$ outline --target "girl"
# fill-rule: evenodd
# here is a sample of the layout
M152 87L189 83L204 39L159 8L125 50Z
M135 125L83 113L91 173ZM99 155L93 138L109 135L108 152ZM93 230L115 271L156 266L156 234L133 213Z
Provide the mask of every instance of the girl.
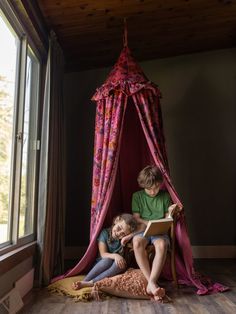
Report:
M121 239L134 231L137 227L137 223L134 217L130 214L122 214L114 218L111 228L103 229L98 238L98 246L100 257L98 261L95 265L86 276L83 281L77 281L72 284L72 289L77 290L86 287L92 287L94 283L106 277L111 277L123 272L126 270L126 262L122 255L123 255L123 247L121 243Z

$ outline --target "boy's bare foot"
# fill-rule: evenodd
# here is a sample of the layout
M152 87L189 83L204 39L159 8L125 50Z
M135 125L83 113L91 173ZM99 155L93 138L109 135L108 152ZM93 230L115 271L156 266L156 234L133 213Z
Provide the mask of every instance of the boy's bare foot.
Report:
M158 286L154 283L148 283L147 288L147 293L152 295L154 299L154 300L159 301L163 300L163 299L165 296L165 289Z
M86 282L81 281L77 281L72 283L72 287L74 290L78 290L86 287L93 287L93 283L92 281Z
M155 301L163 301L165 297L165 289L160 287L158 287L153 294L153 297Z

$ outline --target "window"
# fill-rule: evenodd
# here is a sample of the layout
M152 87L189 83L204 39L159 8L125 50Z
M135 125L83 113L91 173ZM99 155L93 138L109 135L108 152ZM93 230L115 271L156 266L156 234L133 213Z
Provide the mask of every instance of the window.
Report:
M11 168L13 153L13 144L14 124L13 126L14 116L15 90L16 80L16 74L19 52L19 40L15 33L6 23L1 10L0 13L0 39L1 43L0 56L0 124L1 128L0 139L0 244L10 240L10 208L11 206L10 201L11 177Z
M32 233L34 225L34 210L33 212L35 196L34 198L35 187L36 163L37 141L37 106L32 105L38 103L39 62L28 46L26 72L25 89L24 118L23 133L21 137L22 145L21 179L20 192L20 208L19 225L18 236L21 237Z
M39 142L37 138L38 120L39 83L40 67L40 63L38 58L29 43L23 29L11 11L0 9L0 116L0 254L4 253L12 248L33 240L35 231L34 228L36 200L35 193L37 186L37 158L39 147Z

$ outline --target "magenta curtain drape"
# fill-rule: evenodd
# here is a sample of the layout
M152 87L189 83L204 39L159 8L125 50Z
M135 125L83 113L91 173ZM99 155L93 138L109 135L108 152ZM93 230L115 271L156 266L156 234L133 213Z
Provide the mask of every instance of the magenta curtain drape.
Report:
M99 101L97 105L96 120L95 132L94 155L92 191L91 221L90 228L90 240L91 240L98 226L102 223L107 212L107 205L111 197L116 173L116 165L118 161L117 155L119 148L122 130L122 125L127 99L123 93L115 93L106 98Z
M127 97L122 93L117 92L104 99L100 99L97 104L95 127L94 156L92 189L91 212L90 235L90 244L84 256L79 263L70 271L66 275L66 277L72 276L85 271L89 268L94 261L97 251L97 238L106 217L113 190L116 176L120 144L125 110L127 101Z
M181 202L171 181L169 172L162 123L162 119L158 95L151 89L141 91L131 96L135 104L144 133L155 163L159 168L163 174L165 186L172 198L172 201L182 206ZM176 250L175 255L177 276L179 283L196 286L198 288L197 293L201 295L213 292L226 290L227 288L218 283L213 284L210 279L206 280L206 279L195 273L193 266L193 259L191 245L188 234L184 214L183 212L177 222L175 233L176 233ZM165 268L162 274L165 277L171 279L170 270L170 265L165 265Z
M162 126L162 119L159 108L160 108L159 99L159 95L155 95L152 90L147 90L143 91L140 91L136 94L132 95L133 100L137 109L139 117L142 127L144 133L150 150L154 161L163 174L164 180L165 185L169 192L171 196L173 201L182 205L176 192L170 180L169 173L169 169L166 155L166 151L164 142L164 138Z
M164 178L164 186L169 192L174 203L182 204L171 181L166 153L160 102L160 92L157 86L152 83L146 78L141 69L134 60L131 55L129 48L125 46L118 60L105 83L97 90L93 98L97 103L95 131L93 175L91 211L90 244L84 256L76 266L62 277L72 276L87 270L94 261L97 251L96 238L107 219L114 216L118 206L123 211L131 211L131 196L135 189L135 183L138 172L144 166L146 161L150 160L160 168ZM214 291L223 291L227 288L219 284L212 284L210 280L205 281L194 272L192 252L183 212L177 222L176 231L176 266L179 283L196 286L199 294L205 294ZM166 264L162 274L166 279L171 279L170 265ZM139 145L142 149L136 149ZM137 157L133 152L137 152Z

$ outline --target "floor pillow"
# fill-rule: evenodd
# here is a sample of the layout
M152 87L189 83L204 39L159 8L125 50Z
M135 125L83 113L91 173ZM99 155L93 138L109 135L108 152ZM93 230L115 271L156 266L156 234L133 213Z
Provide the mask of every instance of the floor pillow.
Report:
M98 300L100 299L99 294L100 292L104 292L115 296L127 298L142 299L150 299L150 296L147 294L146 289L147 285L147 281L142 273L140 269L134 269L130 268L124 273L113 277L105 278L95 283L92 292L94 299Z

